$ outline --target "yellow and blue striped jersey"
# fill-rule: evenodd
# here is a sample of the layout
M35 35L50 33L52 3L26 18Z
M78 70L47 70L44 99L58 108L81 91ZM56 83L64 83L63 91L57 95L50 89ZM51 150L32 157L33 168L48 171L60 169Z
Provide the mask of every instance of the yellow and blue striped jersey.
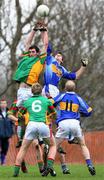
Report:
M58 87L59 82L61 78L69 79L71 80L75 80L76 78L76 73L74 72L67 71L64 67L60 65L54 57L50 55L48 55L46 59L46 63L44 75L44 85L49 86L47 85L51 84L57 87Z
M57 119L56 123L58 123L63 120L68 119L73 119L80 120L80 115L87 117L91 115L92 109L81 97L74 92L68 92L60 94L54 98L54 106L59 106L59 110Z

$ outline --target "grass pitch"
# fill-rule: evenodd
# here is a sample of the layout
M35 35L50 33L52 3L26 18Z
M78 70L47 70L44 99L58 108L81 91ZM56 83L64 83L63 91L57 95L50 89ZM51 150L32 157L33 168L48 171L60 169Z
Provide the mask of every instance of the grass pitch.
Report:
M55 171L57 172L57 176L56 177L52 177L49 175L46 177L42 177L39 172L37 166L28 166L28 172L29 173L25 174L21 172L20 173L19 177L11 177L13 176L13 172L14 168L13 166L0 166L0 180L10 180L8 179L13 180L15 179L20 180L35 180L33 179L40 180L47 180L45 179L54 180L52 179L59 180L93 180L91 179L96 180L103 180L104 178L104 165L97 165L95 166L96 170L96 174L95 176L91 176L87 169L86 165L70 165L70 170L71 174L67 175L65 175L62 173L60 165L55 165Z

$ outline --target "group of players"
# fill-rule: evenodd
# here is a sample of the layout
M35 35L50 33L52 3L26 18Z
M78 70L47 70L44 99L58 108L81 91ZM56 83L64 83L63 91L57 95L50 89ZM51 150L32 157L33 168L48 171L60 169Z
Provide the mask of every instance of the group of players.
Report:
M66 139L70 144L73 143L79 144L81 147L82 153L84 157L89 171L91 175L96 175L95 169L93 165L91 160L89 151L85 143L84 136L81 129L80 124L80 115L87 117L91 115L92 109L80 96L75 93L75 84L74 80L79 79L84 72L88 63L88 58L81 58L81 66L78 71L74 72L70 72L65 69L61 64L63 61L63 54L59 51L55 52L54 57L52 54L52 48L48 41L48 31L47 26L43 21L39 21L32 30L29 34L26 40L25 45L25 51L20 57L17 69L13 78L17 82L19 83L19 88L17 94L17 101L13 105L9 111L8 116L16 123L18 123L19 135L20 140L23 138L22 144L16 158L16 159L13 177L17 177L19 174L20 168L22 168L23 172L27 172L27 167L26 169L24 158L29 146L33 142L35 145L37 154L37 158L40 172L42 176L47 176L49 173L52 176L57 176L53 166L57 150L60 154L62 170L64 174L70 174L70 172L66 165L65 160L65 152L61 146L62 142ZM43 44L43 49L41 50L35 45L31 45L34 37L37 31L40 31L41 37ZM64 78L68 80L65 85L65 91L62 93L59 92L58 86L61 78ZM39 82L40 76L42 73L44 69L44 87L42 87ZM52 131L52 124L57 124L57 130L54 135ZM22 143L19 141L19 145Z

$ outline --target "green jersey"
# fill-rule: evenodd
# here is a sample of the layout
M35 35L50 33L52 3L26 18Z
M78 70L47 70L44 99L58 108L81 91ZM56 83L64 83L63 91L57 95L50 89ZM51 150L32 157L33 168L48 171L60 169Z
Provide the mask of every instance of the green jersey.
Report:
M46 120L47 112L52 113L56 112L55 111L54 107L53 106L51 101L47 98L41 95L36 95L32 97L25 101L24 102L23 106L26 108L29 114L29 121L40 122L45 122L46 124Z
M21 56L21 60L18 65L17 69L13 77L14 80L18 82L24 82L30 85L32 85L34 83L38 82L39 80L40 75L43 70L45 61L46 59L46 53L42 54L40 56L34 57L35 56L30 57L29 54L24 54Z

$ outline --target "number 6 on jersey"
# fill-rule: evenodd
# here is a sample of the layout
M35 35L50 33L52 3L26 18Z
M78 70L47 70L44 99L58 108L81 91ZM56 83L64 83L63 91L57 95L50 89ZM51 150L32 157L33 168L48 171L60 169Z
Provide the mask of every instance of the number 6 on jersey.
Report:
M43 103L39 100L35 100L32 104L32 109L34 112L38 112L42 110L41 104Z

